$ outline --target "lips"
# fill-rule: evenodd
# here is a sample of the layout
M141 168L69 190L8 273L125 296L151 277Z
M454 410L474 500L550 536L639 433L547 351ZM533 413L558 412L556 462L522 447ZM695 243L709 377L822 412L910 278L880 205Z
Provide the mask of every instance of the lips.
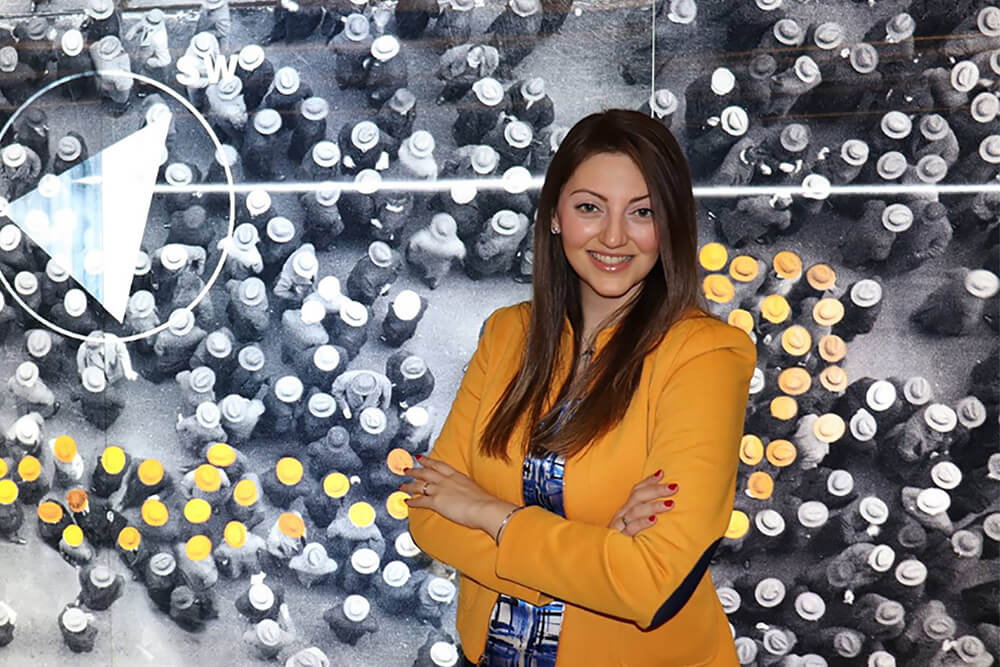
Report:
M617 271L629 264L633 256L629 255L607 255L596 253L588 250L588 254L599 268L605 271L612 272Z

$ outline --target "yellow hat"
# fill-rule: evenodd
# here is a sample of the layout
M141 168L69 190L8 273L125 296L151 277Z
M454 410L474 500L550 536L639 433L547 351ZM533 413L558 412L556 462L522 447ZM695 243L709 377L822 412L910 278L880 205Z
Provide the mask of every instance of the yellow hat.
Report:
M8 472L8 465L5 459L0 458L0 479L6 476Z
M206 455L207 460L214 466L223 467L227 467L235 462L236 458L236 452L231 446L225 443L214 443L209 448Z
M759 270L759 264L756 258L749 255L741 255L734 258L730 264L729 269L729 275L734 281L741 282L749 282L753 280L758 276Z
M126 458L124 450L117 446L112 445L105 448L101 455L101 463L103 468L108 474L115 475L121 472L125 466Z
M744 536L747 532L749 528L749 519L746 513L740 510L733 509L731 515L729 525L724 535L728 539L738 539Z
M812 311L813 320L818 324L822 326L833 326L842 320L845 311L843 305L838 299L831 297L825 297L818 300L814 305Z
M66 498L68 508L72 511L75 512L83 511L87 506L88 502L88 494L83 488L75 488L67 491L65 498Z
M212 545L210 540L207 536L199 534L192 537L188 540L185 547L185 551L188 558L193 561L200 561L205 559L211 553Z
M798 412L798 403L793 397L787 396L777 396L770 401L770 413L772 417L782 420L789 420L795 417Z
M334 498L339 498L345 496L350 487L350 482L345 474L337 472L327 474L323 481L323 489L327 496Z
M846 425L842 417L835 413L824 413L817 418L813 424L813 435L822 442L828 443L832 443L840 439L844 434L846 429Z
M275 467L276 476L281 483L290 486L297 484L301 481L303 473L303 467L301 463L298 459L291 457L284 457L279 459Z
M197 487L201 490L207 492L213 492L218 491L221 485L221 476L218 469L210 464L202 464L195 469L194 480Z
M25 455L18 463L17 469L19 477L23 480L28 482L36 480L40 476L41 470L41 463L36 457L29 455Z
M37 510L37 514L40 521L49 524L53 524L57 523L63 518L64 514L62 507L58 503L48 500L39 504Z
M772 266L776 274L782 278L789 279L798 277L802 271L802 262L800 257L796 253L789 251L781 251L776 254L772 262Z
M834 365L829 365L821 371L819 377L821 385L828 391L833 392L842 392L848 387L848 378L846 373L840 366Z
M403 468L412 468L414 464L413 458L409 452L401 448L394 448L387 454L387 465L392 472L397 475L404 475Z
M757 465L762 459L764 452L764 448L762 442L758 436L751 434L746 434L741 438L740 455L741 461L747 465L752 466Z
M244 507L248 507L254 504L258 498L258 493L256 485L250 479L242 479L234 486L233 493L233 498L237 504Z
M781 344L783 349L789 354L793 356L802 356L806 354L812 346L812 340L809 331L804 327L800 325L792 325L783 330L781 337Z
M136 549L140 546L141 540L141 534L138 529L132 526L126 526L119 532L117 540L118 544L122 549L127 551Z
M762 300L760 308L762 317L769 322L777 324L786 320L789 316L791 312L790 306L784 296L777 294L770 294Z
M238 521L231 521L225 526L224 533L224 538L229 545L233 548L241 548L246 542L247 531L245 525Z
M773 465L777 467L785 467L794 462L797 456L797 450L795 446L791 441L783 439L777 439L772 441L767 445L766 452L767 460Z
M205 500L200 498L192 498L186 503L183 511L185 519L190 523L195 524L200 524L206 522L211 517L212 511L211 505Z
M810 267L806 273L806 277L808 284L817 290L826 290L833 289L835 285L836 274L834 269L829 264L819 263Z
M388 496L385 503L388 514L394 518L402 520L407 518L409 506L403 500L410 498L410 494L400 491L395 491Z
M719 303L728 303L734 298L734 288L729 278L722 274L708 274L703 281L703 292L708 300Z
M374 521L375 515L375 509L369 504L365 502L356 502L350 508L348 514L350 520L355 526L364 527L371 525Z
M811 386L811 377L808 371L804 368L797 366L794 366L783 369L779 374L777 380L780 390L792 396L798 396L808 391Z
M755 324L753 314L744 309L736 308L729 312L727 319L729 325L739 328L749 334L752 332Z
M708 271L718 271L724 266L728 258L728 254L725 247L721 244L716 242L705 243L699 253L699 261L702 267Z
M162 463L155 459L146 459L138 466L138 477L143 484L150 486L160 483L163 479L164 471Z
M821 337L817 345L820 356L829 363L837 363L846 356L847 348L846 344L842 338L835 334L828 334Z
M66 435L59 435L54 442L54 452L55 456L59 461L67 463L73 461L77 453L77 446L74 439L70 436Z
M0 504L9 505L15 502L18 497L19 490L16 484L11 479L2 479L0 482Z
M770 498L773 492L774 482L771 476L767 473L763 471L754 471L749 477L747 481L747 491L750 496L756 499L763 500Z
M70 524L63 529L62 538L68 544L73 547L77 547L82 544L84 536L81 528L75 524Z
M290 512L286 512L279 515L277 523L280 531L288 537L296 539L302 537L305 533L306 528L302 517L295 513Z
M151 526L157 527L162 526L167 522L169 515L167 507L161 501L151 498L144 501L141 507L141 515L144 522Z

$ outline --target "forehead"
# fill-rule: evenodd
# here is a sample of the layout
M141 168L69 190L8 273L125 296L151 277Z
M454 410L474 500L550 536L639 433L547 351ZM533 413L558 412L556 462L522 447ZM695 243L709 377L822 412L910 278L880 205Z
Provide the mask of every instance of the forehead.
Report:
M571 174L564 187L564 192L571 192L575 189L582 187L604 195L617 194L635 196L646 194L647 188L644 176L638 165L628 155L617 153L598 153L583 160Z

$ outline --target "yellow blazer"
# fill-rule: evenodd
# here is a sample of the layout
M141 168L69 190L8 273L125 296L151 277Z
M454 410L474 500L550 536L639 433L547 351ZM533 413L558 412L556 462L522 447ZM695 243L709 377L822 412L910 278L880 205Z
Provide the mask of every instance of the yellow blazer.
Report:
M565 602L556 666L649 667L737 666L738 662L730 628L706 568L730 521L749 386L757 358L754 344L744 331L692 308L644 360L640 383L622 422L594 444L586 454L566 461L563 494L565 518L536 505L526 508L509 519L499 548L487 533L457 524L426 508L410 508L409 529L416 544L432 557L460 571L456 626L465 653L475 663L484 651L490 614L500 591L539 606L557 599ZM489 493L510 503L523 504L520 445L509 447L510 465L478 454L478 443L488 414L519 365L531 306L529 301L497 309L488 318L431 455L473 479ZM664 470L664 480L678 482L674 509L658 517L656 524L632 538L606 526L637 482L660 469ZM567 354L547 397L550 405L570 368ZM566 317L560 341L568 353L572 346L572 329ZM596 350L605 346L615 327L599 332Z

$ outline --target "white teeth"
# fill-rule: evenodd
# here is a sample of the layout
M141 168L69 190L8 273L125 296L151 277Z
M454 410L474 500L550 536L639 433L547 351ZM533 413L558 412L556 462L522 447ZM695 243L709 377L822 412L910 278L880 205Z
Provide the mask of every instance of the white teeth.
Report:
M604 255L591 251L587 251L594 257L603 263L612 265L617 264L621 264L631 259L631 256L612 256Z

